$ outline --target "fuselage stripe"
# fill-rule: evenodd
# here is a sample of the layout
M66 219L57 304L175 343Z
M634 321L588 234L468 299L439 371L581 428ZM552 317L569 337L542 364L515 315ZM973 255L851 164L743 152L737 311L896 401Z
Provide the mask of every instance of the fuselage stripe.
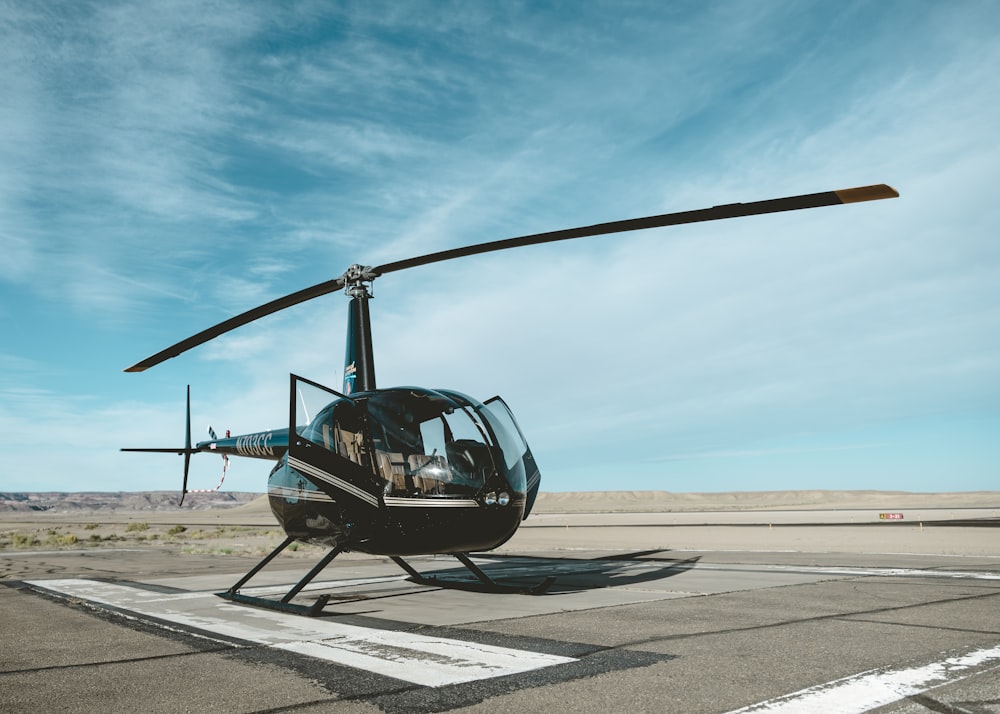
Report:
M289 456L288 461L289 466L321 480L347 493L368 503L374 507L378 508L378 501L377 497L346 481L330 474L299 459Z
M282 497L287 499L313 501L332 503L335 502L333 498L324 492L316 490L300 490L295 488L283 487L272 487L267 490L270 496Z
M384 501L387 506L398 507L408 507L465 508L478 508L479 505L477 501L470 499L439 499L396 497L385 497Z

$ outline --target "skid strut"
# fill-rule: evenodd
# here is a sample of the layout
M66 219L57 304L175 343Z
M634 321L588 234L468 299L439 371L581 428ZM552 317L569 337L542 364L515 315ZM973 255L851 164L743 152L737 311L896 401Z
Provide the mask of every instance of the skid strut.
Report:
M289 536L226 592L216 593L220 597L235 602L252 606L310 616L319 615L329 600L329 595L322 595L310 606L304 606L291 603L292 599L328 565L343 550L339 546L332 549L300 580L279 601L241 594L238 590L297 538Z
M420 584L445 588L494 593L522 594L537 595L545 593L556 580L555 576L549 576L540 583L533 586L522 586L499 583L488 575L471 560L467 554L455 553L455 557L476 577L479 582L473 582L465 580L456 580L431 576L426 576L420 573L399 556L391 556L392 560L409 574L412 580Z

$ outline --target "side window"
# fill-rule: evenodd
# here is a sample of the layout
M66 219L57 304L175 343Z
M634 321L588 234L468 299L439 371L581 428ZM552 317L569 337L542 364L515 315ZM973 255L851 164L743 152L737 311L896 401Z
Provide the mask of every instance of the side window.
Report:
M337 401L324 408L309 425L303 434L306 438L328 450L359 465L368 466L368 461L364 446L363 430L354 404L346 401Z

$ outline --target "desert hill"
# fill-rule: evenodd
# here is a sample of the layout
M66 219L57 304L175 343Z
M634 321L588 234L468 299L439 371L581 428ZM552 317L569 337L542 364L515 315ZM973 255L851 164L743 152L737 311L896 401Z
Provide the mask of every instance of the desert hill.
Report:
M0 492L0 512L53 511L57 512L126 510L131 511L162 511L179 510L178 502L181 494L177 491L147 491L143 492ZM261 493L221 491L205 494L187 494L183 510L205 510L236 507L248 503L261 496Z
M680 493L661 491L633 491L554 493L540 493L535 506L535 513L604 512L627 512L739 511L752 510L823 510L932 508L1000 508L1000 491L959 492L951 493L923 493L896 491L854 490L790 490L786 491L767 491Z
M893 491L792 490L788 491L758 491L715 493L678 493L663 491L545 492L538 494L534 513L614 513L716 511L846 509L961 508L1000 508L1000 491L944 493L920 493ZM50 511L55 512L163 511L232 509L245 513L270 511L266 495L253 492L224 491L209 493L189 493L182 508L178 506L178 491L147 491L143 492L90 492L0 493L0 512Z

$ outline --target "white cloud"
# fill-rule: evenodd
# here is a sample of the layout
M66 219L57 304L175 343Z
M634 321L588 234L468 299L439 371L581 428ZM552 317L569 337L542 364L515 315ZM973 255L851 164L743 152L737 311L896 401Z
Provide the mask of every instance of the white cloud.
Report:
M374 264L470 243L624 217L887 181L903 192L900 200L568 243L429 266L378 280L372 305L380 382L451 386L483 398L497 391L508 398L540 454L566 456L596 442L634 459L684 453L769 452L768 439L920 414L986 410L1000 391L995 287L1000 277L992 193L1000 166L994 124L999 56L992 5L921 6L922 14L874 5L668 9L658 5L590 4L563 18L559 10L459 4L429 12L424 5L357 6L169 3L12 11L10 41L0 45L10 79L0 115L0 278L87 324L131 326L130 344L169 343L269 299L339 275L352 261ZM346 304L333 296L244 328L127 384L154 399L160 388L181 378L238 432L282 422L289 370L339 388ZM37 395L36 418L60 428L98 416L115 425L134 405L110 396L102 412L87 397L65 415L56 395ZM28 336L17 359L36 359L43 343ZM170 420L146 413L151 429Z

